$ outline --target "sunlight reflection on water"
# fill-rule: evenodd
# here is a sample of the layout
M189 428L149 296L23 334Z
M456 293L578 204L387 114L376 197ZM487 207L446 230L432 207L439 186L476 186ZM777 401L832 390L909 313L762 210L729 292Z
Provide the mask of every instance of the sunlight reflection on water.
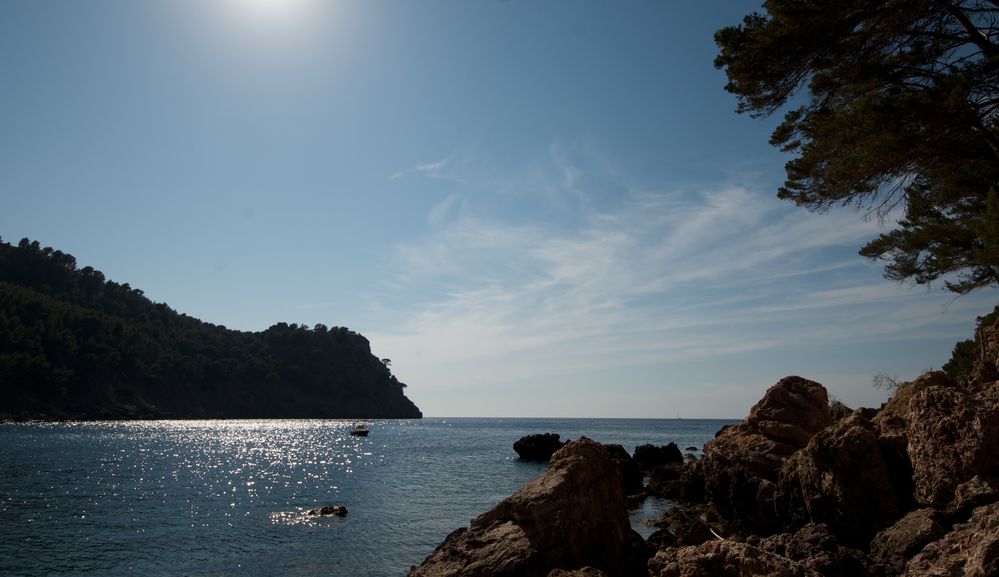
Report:
M449 533L485 511L542 471L543 465L520 462L512 450L513 440L532 432L556 431L570 439L584 434L599 441L620 443L630 450L646 442L701 446L722 424L716 421L566 421L499 419L426 419L419 421L375 421L369 438L349 435L354 422L317 420L178 421L0 425L0 575L42 576L56 573L106 575L401 575L425 557ZM327 504L345 505L350 511L346 517L308 517L303 512ZM653 515L644 505L636 515Z

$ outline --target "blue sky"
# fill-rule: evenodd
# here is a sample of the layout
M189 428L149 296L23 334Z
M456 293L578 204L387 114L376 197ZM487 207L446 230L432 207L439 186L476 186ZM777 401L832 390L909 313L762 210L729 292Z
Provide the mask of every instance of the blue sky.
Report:
M990 311L998 297L993 289L956 299L940 286L914 287L883 280L880 266L856 255L858 247L888 226L846 209L815 216L774 198L787 159L766 143L775 120L739 116L714 61L713 31L757 8L758 2L449 0L326 1L314 0L5 0L0 7L0 234L8 242L28 237L66 252L179 311L230 328L259 331L279 321L346 326L369 337L375 354L392 359L394 371L426 415L445 416L743 417L771 383L790 373L816 379L847 404L877 406L885 396L870 385L878 372L905 379L945 363L955 342L970 337L976 316Z

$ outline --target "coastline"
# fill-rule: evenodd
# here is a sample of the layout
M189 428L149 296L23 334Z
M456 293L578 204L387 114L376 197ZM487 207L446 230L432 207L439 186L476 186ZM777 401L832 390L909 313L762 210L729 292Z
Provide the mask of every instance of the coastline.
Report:
M515 574L545 577L738 577L763 574L778 577L916 577L950 575L989 577L999 574L999 322L994 315L978 328L974 361L957 379L939 370L899 385L890 399L879 408L850 409L830 400L824 385L798 376L787 377L774 384L739 424L722 428L704 447L703 456L689 458L679 467L654 469L642 493L647 495L658 475L657 493L676 499L679 505L655 522L663 528L644 540L621 526L629 475L635 459L616 446L604 446L582 437L555 450L550 468L491 510L449 535L430 556L410 570L409 577L485 577ZM585 521L573 512L585 510Z

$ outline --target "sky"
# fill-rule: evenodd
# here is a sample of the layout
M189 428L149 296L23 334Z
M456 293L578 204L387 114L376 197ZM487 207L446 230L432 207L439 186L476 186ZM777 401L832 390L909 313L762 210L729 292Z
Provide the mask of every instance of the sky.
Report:
M814 215L775 197L788 158L767 143L778 118L738 116L723 73L714 68L714 31L759 8L759 1L474 0L6 0L0 3L0 238L15 243L24 237L52 246L186 314L234 329L258 331L280 322L348 327L366 336L426 416L742 418L770 385L790 374L817 380L848 406L879 406L887 394L871 385L876 374L907 380L946 363L955 342L971 337L976 317L992 310L999 294L991 289L956 298L941 285L915 286L883 279L882 265L857 255L860 246L892 226L847 208Z

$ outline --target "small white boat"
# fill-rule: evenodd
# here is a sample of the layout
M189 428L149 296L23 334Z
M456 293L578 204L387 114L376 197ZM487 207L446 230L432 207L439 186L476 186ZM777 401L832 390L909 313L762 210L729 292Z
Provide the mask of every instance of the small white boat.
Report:
M359 425L355 425L351 431L351 435L358 436L368 436L369 430L366 425L362 424L357 424Z

